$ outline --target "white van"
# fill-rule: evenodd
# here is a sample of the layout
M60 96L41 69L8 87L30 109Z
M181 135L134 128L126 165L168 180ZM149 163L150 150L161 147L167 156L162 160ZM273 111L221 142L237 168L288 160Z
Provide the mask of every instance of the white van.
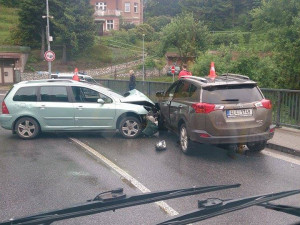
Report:
M51 74L51 79L72 79L74 75L74 73L58 73L54 74ZM86 82L99 85L99 83L98 83L90 76L83 73L80 73L79 71L78 76L80 79L80 81Z

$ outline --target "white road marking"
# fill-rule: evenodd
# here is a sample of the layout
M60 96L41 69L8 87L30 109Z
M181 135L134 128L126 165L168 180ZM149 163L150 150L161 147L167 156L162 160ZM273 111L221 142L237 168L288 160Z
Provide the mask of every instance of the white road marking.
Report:
M147 193L151 192L150 190L137 180L126 172L111 161L95 150L94 149L75 138L68 138L98 158L107 165L126 179L143 193ZM179 213L163 201L156 202L156 204L169 215L171 216L175 216L179 214Z
M269 156L286 161L287 162L292 163L298 165L300 165L300 157L291 155L286 153L281 152L269 149L266 149L261 152L261 153L265 155Z

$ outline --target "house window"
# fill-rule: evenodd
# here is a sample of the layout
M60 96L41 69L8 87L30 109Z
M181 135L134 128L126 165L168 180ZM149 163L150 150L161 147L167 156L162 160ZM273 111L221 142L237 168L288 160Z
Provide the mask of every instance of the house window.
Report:
M125 3L125 12L130 12L130 3Z
M105 11L107 6L106 2L97 2L96 4L96 8L97 10L101 10Z
M138 3L134 3L134 13L138 13Z
M114 28L114 24L113 20L107 20L106 22L106 26L107 30L112 30Z

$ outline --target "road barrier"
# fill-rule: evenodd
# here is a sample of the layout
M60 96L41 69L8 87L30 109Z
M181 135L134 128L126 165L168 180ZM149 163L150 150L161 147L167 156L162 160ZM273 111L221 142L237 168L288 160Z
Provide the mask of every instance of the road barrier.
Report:
M300 129L300 90L273 89L261 88L262 91L266 98L272 100L273 120L277 127L284 126L291 127L295 128ZM152 82L146 81L144 82L140 81L136 81L136 89L140 91L155 101L155 93L159 91L165 91L172 83L166 82ZM97 81L103 85L111 89L120 93L124 93L129 90L128 88L129 80L110 80L98 79Z

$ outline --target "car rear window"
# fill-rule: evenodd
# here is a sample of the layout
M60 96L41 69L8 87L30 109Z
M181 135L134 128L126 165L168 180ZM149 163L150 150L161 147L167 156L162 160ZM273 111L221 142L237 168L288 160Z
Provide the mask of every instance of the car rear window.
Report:
M258 88L256 85L238 85L236 86L215 86L207 88L204 88L203 91L202 102L210 103L215 104L236 103L244 103L249 102L260 101L263 97Z
M13 101L37 101L37 87L21 87L16 93L13 98Z
M66 87L54 86L43 86L45 87L41 87L40 92L41 97L41 101L46 102L68 102L68 96L67 92Z

